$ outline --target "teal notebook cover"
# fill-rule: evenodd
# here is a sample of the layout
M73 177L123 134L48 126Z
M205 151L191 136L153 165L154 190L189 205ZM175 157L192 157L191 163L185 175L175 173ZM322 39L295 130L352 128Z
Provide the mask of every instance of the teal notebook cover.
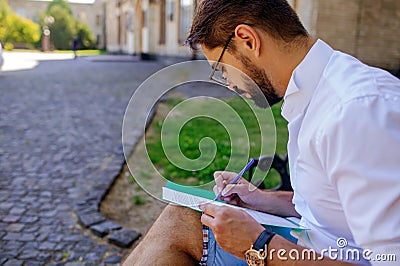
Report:
M167 182L166 187L170 189L184 193L190 194L195 196L202 197L206 199L213 200L215 197L215 195L213 191L205 190L187 186L180 185L172 182Z

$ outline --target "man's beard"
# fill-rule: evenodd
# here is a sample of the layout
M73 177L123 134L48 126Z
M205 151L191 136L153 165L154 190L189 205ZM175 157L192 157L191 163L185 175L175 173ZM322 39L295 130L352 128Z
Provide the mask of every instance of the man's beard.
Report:
M245 55L240 55L239 59L243 65L245 70L245 74L249 77L243 77L245 84L246 88L238 88L249 93L252 99L256 105L262 108L268 108L282 100L283 97L279 97L276 92L276 90L273 86L265 71L251 64L249 59ZM257 84L258 88L255 86Z

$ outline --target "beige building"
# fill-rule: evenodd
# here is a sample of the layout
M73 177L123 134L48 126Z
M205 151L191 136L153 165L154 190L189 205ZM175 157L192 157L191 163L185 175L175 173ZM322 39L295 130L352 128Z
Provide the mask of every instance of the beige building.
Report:
M107 0L107 19L106 23L107 27L107 50L112 53L116 53L139 54L145 57L149 55L159 55L186 56L191 54L188 48L182 45L190 28L192 18L195 4L195 0Z
M106 0L93 0L93 2L89 4L85 3L79 3L79 0L69 2L73 15L81 21L88 24L94 35L97 39L97 47L104 50L106 41L105 38L105 5ZM19 15L39 23L39 18L40 14L46 10L48 3L52 0L8 0L10 7Z
M323 39L336 49L351 54L369 64L389 69L398 69L400 65L400 0L288 0L298 13L303 23L312 36ZM109 52L117 53L183 56L190 56L190 51L181 45L190 27L196 0L107 0L107 48Z
M382 67L388 69L395 70L400 68L400 0L292 0L291 2L298 13L302 21L311 34L326 41L336 49L351 54L367 64Z

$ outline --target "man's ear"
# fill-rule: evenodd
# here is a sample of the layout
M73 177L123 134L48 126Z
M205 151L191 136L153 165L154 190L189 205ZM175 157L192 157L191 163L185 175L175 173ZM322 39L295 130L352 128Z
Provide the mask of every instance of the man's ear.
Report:
M251 52L254 53L255 58L260 56L261 48L261 40L259 35L257 31L252 27L248 25L244 24L241 24L236 27L235 32L235 37L237 44L240 48L240 49L247 50L247 52Z

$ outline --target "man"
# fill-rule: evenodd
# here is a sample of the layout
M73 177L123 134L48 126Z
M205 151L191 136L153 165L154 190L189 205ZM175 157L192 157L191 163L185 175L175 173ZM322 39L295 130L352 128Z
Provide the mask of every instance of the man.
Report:
M72 44L72 50L74 54L74 59L78 58L77 57L78 43L78 39L77 37L73 37Z
M229 203L282 216L295 216L301 218L301 224L310 229L307 234L299 235L297 245L265 229L246 213L210 204L202 206L204 214L200 214L182 207L168 206L140 244L126 260L125 265L194 265L201 261L202 265L248 265L244 259L253 260L254 265L264 265L297 264L302 265L319 264L338 265L348 263L375 264L379 254L393 254L400 260L400 81L384 71L364 65L352 57L334 50L321 40L313 40L308 34L292 9L285 0L204 0L199 4L188 40L191 46L201 45L205 55L212 64L213 72L222 71L225 78L233 85L244 84L237 75L223 67L222 63L232 66L242 71L255 81L271 105L284 98L282 114L288 121L289 138L288 149L291 180L294 192L265 191L249 189L250 185L243 180L236 186L225 186L234 177L234 173L218 172L214 174L217 192L224 189L223 199ZM323 260L299 259L288 254L301 254L311 248L325 256ZM328 249L341 249L362 254L358 257L326 253ZM204 232L208 245L203 246L202 223L211 229ZM251 97L254 93L246 87L237 86ZM287 252L278 256L272 252L283 249Z

